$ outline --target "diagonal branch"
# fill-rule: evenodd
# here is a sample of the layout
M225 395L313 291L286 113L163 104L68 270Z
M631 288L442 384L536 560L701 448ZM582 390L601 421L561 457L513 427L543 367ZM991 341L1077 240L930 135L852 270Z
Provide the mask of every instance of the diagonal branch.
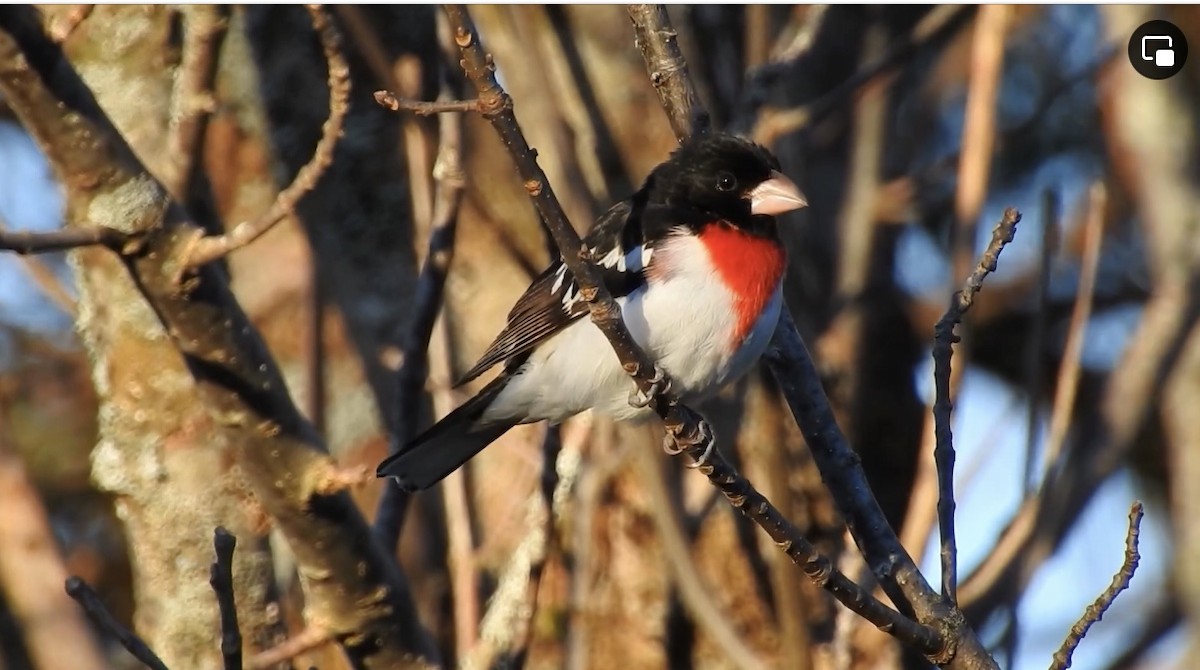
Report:
M671 23L664 5L640 5L630 4L627 9L635 30L636 43L644 59L649 77L667 114L673 131L678 139L708 131L711 124L710 118L690 81L687 63L680 50L677 41L677 34Z
M1109 586L1085 611L1081 617L1071 628L1065 640L1053 657L1049 670L1064 670L1071 666L1072 656L1092 625L1100 621L1120 593L1128 588L1140 561L1139 546L1140 526L1143 516L1143 505L1136 500L1131 506L1128 516L1129 522L1126 538L1126 546L1122 565L1114 575Z
M933 348L935 392L934 412L936 441L935 452L939 489L938 514L941 543L942 595L951 604L957 607L957 550L954 525L955 503L953 489L953 473L955 457L951 427L952 406L950 388L952 345L960 340L954 330L971 306L986 276L996 269L998 258L1005 245L1012 241L1021 215L1016 209L1008 208L993 231L992 239L973 272L967 279L962 289L954 294L949 308L935 326L935 339Z
M509 150L529 194L555 240L565 262L580 285L580 294L587 301L593 322L607 338L624 367L664 421L671 452L684 453L700 466L700 470L729 500L731 504L760 526L811 579L846 605L888 633L918 649L939 663L953 657L953 650L939 632L905 618L839 572L788 520L729 465L715 448L705 461L703 456L712 433L703 418L668 395L654 393L654 364L633 340L621 319L620 310L588 261L581 241L568 221L515 118L510 98L496 80L492 61L481 45L465 7L446 5L445 10L455 31L455 39L461 50L463 68L478 91L481 113L490 121Z
M307 5L314 27L319 35L328 68L329 116L322 127L322 133L310 161L299 170L291 184L279 193L270 208L256 219L240 223L224 234L197 239L186 260L187 267L196 268L218 259L255 241L293 212L300 199L313 189L333 160L333 153L342 131L349 106L350 82L349 66L341 50L341 40L328 15L317 5Z
M89 618L101 629L116 638L126 650L144 665L152 670L167 670L166 665L144 641L133 632L121 624L107 609L96 592L80 577L71 577L66 580L65 588L68 595L79 603Z

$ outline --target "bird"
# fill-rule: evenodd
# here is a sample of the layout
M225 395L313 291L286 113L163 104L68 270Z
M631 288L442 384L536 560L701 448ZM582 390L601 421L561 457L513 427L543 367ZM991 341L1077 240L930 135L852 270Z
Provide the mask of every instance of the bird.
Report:
M583 240L584 253L592 259L606 288L616 300L631 336L656 364L656 379L670 379L671 391L683 402L699 401L746 373L765 350L780 315L786 256L775 216L807 206L806 198L794 182L783 174L778 159L762 146L737 136L713 131L684 141L667 159L652 170L638 190L599 217ZM515 425L545 420L555 424L589 409L621 421L637 421L655 415L598 327L588 317L588 306L571 271L560 257L537 277L515 303L500 334L458 384L465 384L503 362L502 372L475 395L379 464L377 476L394 478L403 490L413 492L435 485Z

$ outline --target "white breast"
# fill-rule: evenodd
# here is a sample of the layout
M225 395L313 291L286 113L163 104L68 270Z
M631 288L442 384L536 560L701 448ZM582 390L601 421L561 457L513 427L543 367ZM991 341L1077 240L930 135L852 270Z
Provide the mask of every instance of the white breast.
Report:
M781 303L781 292L778 288L741 346L732 352L729 345L736 319L730 296L708 263L707 252L695 237L681 236L672 238L655 251L654 260L659 265L650 286L617 300L632 338L672 377L672 390L686 401L706 396L748 371L765 349L776 324ZM538 347L485 414L485 421L512 419L559 421L591 408L623 421L650 415L650 410L632 407L627 400L635 385L624 371L603 334L585 317Z

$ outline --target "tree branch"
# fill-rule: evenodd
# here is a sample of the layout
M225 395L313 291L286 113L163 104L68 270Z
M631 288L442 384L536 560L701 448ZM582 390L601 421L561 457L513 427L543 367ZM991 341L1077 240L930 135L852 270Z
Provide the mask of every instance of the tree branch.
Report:
M620 311L587 259L582 243L565 216L512 111L512 100L495 79L493 64L479 42L473 23L464 7L449 5L445 7L463 57L462 64L468 77L477 88L481 114L490 121L507 146L535 206L551 232L566 263L580 285L580 294L587 301L593 322L604 333L624 367L664 421L671 452L683 453L700 465L700 471L725 494L732 504L765 530L811 578L845 604L887 632L916 647L936 661L944 662L954 655L938 632L909 620L889 608L833 568L789 521L728 464L715 448L703 461L712 431L699 415L665 394L654 394L654 364L632 339L621 318Z
M69 228L45 232L24 231L0 228L0 251L11 251L21 255L49 253L91 246L103 246L116 250L129 240L129 236L121 231L107 227L97 226L86 228Z
M78 602L90 619L100 628L117 639L126 650L145 666L154 670L168 670L160 658L133 632L118 622L107 609L96 593L88 584L78 577L67 578L65 585L67 594Z
M1131 506L1128 517L1129 523L1126 538L1126 546L1122 565L1114 575L1109 586L1085 611L1081 617L1071 628L1067 637L1053 657L1049 670L1064 670L1071 666L1072 656L1092 625L1100 621L1120 593L1128 588L1140 561L1139 545L1140 526L1143 516L1143 505L1136 500Z
M678 47L677 34L671 23L664 5L638 5L632 4L626 6L635 30L636 42L646 64L647 72L677 138L682 138L708 131L712 122L690 81L687 63Z
M216 595L220 612L221 632L221 647L225 670L242 670L242 638L238 622L233 579L233 556L238 540L223 527L218 527L214 533L214 546L216 558L210 569L210 583Z
M935 326L935 337L933 349L935 392L934 414L936 439L935 454L939 486L938 517L941 542L942 595L953 606L957 607L957 551L954 523L955 503L953 489L953 473L955 457L951 426L952 405L950 391L951 363L953 344L960 341L954 330L971 306L986 276L996 269L998 258L1005 245L1013 240L1021 215L1016 209L1008 208L993 231L992 239L979 261L976 268L967 279L962 289L954 294L949 308Z
M479 100L448 100L426 101L403 99L396 96L393 92L386 90L379 90L374 93L375 101L380 105L392 111L402 111L409 112L424 116L447 113L475 112L479 109Z
M218 65L218 54L229 23L221 6L198 5L184 8L182 61L180 65L172 101L172 116L167 141L167 151L170 158L170 174L164 178L165 185L174 198L184 203L203 154L204 140L210 116L215 109L214 88Z
M330 164L348 112L350 88L350 69L341 50L341 40L329 17L319 5L307 5L315 29L319 35L328 68L329 116L322 127L322 133L310 161L299 170L291 183L279 193L271 207L257 219L240 223L224 234L197 239L186 260L187 267L196 268L220 258L255 241L290 214L302 197L314 188Z

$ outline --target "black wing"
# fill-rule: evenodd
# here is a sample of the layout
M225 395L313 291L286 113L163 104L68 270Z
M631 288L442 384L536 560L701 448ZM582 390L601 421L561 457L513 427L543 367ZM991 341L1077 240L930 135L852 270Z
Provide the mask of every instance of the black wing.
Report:
M459 384L472 380L494 365L527 352L539 343L562 330L589 311L574 277L560 257L528 287L509 313L507 324L473 368L464 375ZM616 297L626 296L644 283L642 272L649 259L648 250L643 245L638 207L629 201L621 201L599 218L585 239L585 246L592 251L606 287Z

